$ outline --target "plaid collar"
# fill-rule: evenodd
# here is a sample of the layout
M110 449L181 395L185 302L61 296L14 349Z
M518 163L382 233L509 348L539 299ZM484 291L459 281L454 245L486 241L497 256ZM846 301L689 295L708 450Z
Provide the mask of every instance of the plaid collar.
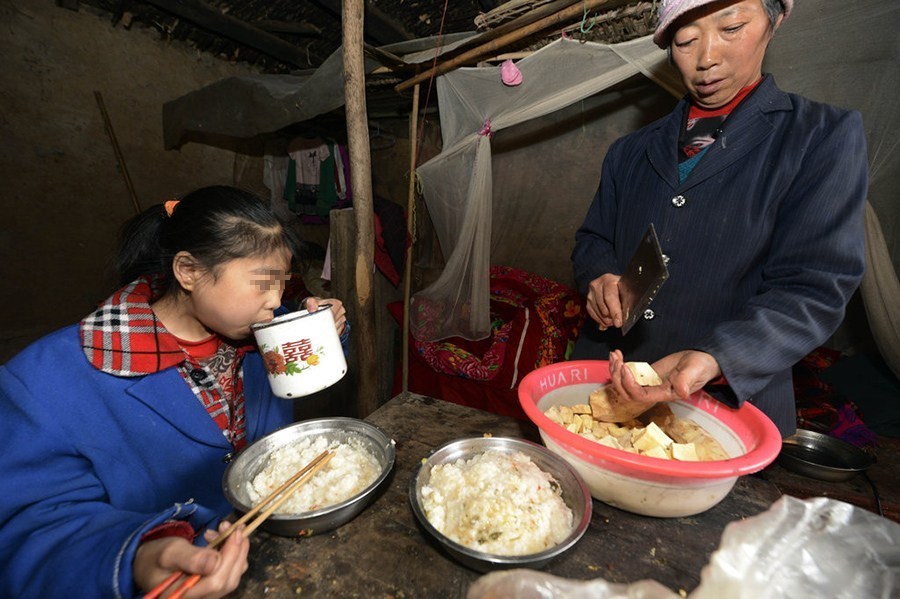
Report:
M234 448L239 452L246 444L246 431L242 368L243 356L253 345L239 346L221 342L215 355L203 365L182 349L176 337L170 333L156 317L149 304L161 295L163 290L159 278L141 277L117 291L94 312L81 321L80 326L82 349L89 362L97 369L116 376L136 377L155 373L175 366L194 394Z
M118 290L95 311L83 319L80 324L82 350L90 363L99 370L116 376L135 377L154 373L183 363L190 358L179 344L177 339L156 317L150 306L151 302L161 296L164 290L159 277L141 277ZM238 347L242 353L253 346Z
M98 370L118 376L140 376L157 372L184 362L187 357L174 335L168 332L152 311L149 303L161 295L160 280L147 277L140 277L119 290L109 298L95 311L83 319L80 324L82 348L87 359Z

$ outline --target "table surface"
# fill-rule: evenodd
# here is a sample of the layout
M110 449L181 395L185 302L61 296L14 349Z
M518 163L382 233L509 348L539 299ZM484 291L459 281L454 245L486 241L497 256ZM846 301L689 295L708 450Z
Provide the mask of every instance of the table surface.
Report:
M353 520L333 531L306 538L279 537L260 530L251 538L250 567L233 597L260 598L305 597L382 597L401 598L424 597L465 597L470 585L482 574L460 565L423 532L409 506L409 485L423 457L439 445L455 439L489 433L495 436L513 436L538 441L537 430L529 423L410 393L399 394L365 419L380 427L396 441L395 467L378 497ZM594 500L590 528L574 547L541 570L565 578L586 580L600 578L617 583L629 583L643 579L653 579L674 591L692 591L699 583L700 571L718 545L726 524L763 512L781 495L776 486L760 477L743 476L723 501L702 514L683 518L661 519L635 515Z

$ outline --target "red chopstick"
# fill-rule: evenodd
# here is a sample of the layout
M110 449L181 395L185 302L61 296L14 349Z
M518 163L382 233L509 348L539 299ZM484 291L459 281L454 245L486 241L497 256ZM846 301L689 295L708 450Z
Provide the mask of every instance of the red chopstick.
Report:
M323 467L324 467L334 454L329 450L320 454L271 493L224 532L209 544L209 548L215 548L222 544L238 526L245 523L259 513L261 509L266 508L264 512L244 529L244 534L246 538L273 513L304 483ZM183 593L197 584L202 575L197 574L189 575L180 571L175 571L152 590L144 596L144 599L156 599L182 578L181 584L175 587L173 594L167 599L180 599Z

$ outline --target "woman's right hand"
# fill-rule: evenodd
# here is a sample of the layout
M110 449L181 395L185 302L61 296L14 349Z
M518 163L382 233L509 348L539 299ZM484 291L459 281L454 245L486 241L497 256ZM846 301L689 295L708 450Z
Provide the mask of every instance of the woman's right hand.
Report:
M586 306L589 316L596 322L601 330L605 330L612 326L621 327L623 323L623 317L618 284L622 276L607 273L591 281L586 299Z
M216 599L234 591L239 585L241 577L248 567L249 540L243 535L243 524L240 529L231 534L218 550L198 547L182 537L167 537L142 543L138 548L133 564L134 578L139 589L144 593L149 592L176 571L201 575L200 581L183 595L186 599ZM224 522L219 527L220 534L230 526ZM205 539L215 538L207 534Z

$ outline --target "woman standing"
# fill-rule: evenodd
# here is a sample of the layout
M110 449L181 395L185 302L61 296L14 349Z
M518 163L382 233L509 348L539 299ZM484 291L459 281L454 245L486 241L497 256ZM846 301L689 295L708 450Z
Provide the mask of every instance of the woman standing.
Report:
M703 388L733 407L749 400L770 416L784 436L797 428L790 367L829 337L842 321L846 305L861 279L865 268L863 214L868 184L866 145L861 115L781 91L761 67L769 43L793 7L793 0L663 0L654 41L668 51L689 93L668 116L613 143L604 161L599 189L578 232L572 257L578 289L586 295L590 319L580 335L573 358L609 358L612 384L621 395L643 402L671 401ZM671 275L652 304L627 336L620 335L623 317L617 282L650 222L655 226ZM664 381L660 386L641 388L622 364L625 358L651 362Z

